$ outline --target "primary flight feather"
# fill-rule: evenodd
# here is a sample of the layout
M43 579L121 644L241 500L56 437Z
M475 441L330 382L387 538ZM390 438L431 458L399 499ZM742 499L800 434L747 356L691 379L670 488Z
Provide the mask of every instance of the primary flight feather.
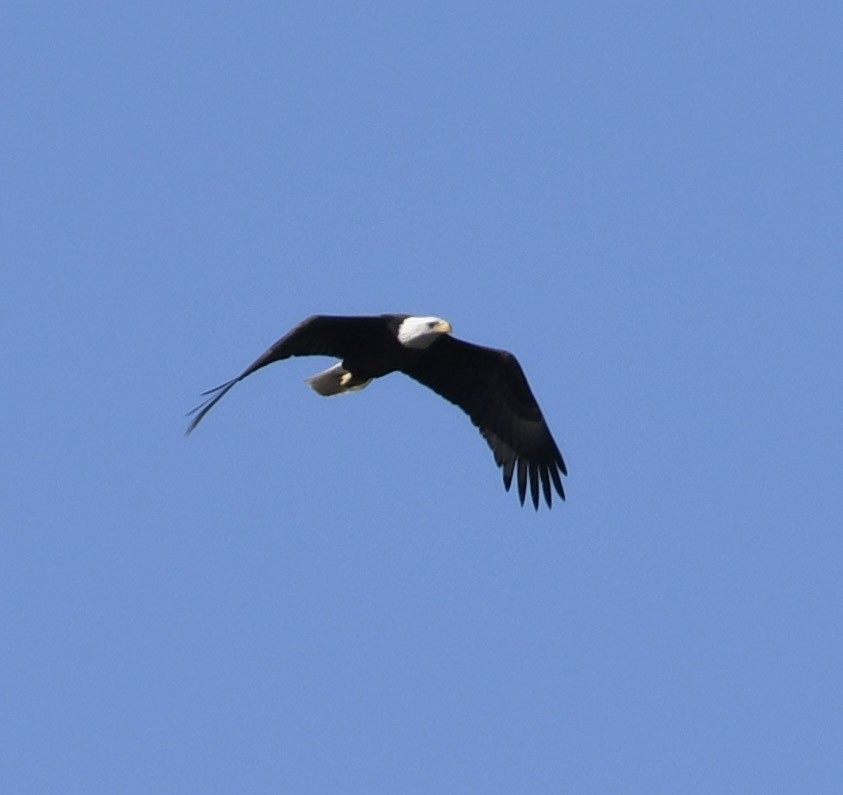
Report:
M501 470L507 492L516 476L520 503L525 501L528 485L533 505L538 510L541 489L546 505L551 508L553 490L564 500L565 494L560 475L568 475L565 463L516 358L508 352L476 345L451 337L451 324L441 318L404 315L356 316L315 316L308 318L275 343L237 377L203 394L208 398L191 412L193 418L185 433L191 433L215 404L238 382L268 364L295 356L324 355L340 358L341 362L307 380L319 395L331 396L363 389L372 380L399 371L425 385L466 412L489 445Z

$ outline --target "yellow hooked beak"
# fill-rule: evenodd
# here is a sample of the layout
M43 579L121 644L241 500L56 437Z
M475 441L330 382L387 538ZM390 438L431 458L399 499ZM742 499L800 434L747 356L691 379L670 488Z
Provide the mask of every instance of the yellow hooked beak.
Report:
M443 320L435 326L433 330L440 333L452 333L453 329L451 325L448 321Z

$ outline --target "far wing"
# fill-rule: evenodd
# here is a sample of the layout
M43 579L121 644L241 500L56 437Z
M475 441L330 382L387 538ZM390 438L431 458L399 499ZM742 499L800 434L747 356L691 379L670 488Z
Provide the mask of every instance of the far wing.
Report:
M220 399L237 383L266 365L295 356L316 355L326 355L344 358L350 350L378 332L384 321L375 317L359 317L316 315L308 318L275 343L237 377L203 393L207 399L191 411L188 416L195 415L185 433L190 434Z

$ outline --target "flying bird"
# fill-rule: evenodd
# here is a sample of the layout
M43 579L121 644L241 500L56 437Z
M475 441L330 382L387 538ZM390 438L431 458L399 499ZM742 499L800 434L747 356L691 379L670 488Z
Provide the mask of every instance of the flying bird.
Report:
M208 398L188 414L193 418L185 433L190 434L212 408L237 383L266 365L295 356L324 355L340 358L340 362L306 381L321 396L334 396L364 389L372 380L394 372L404 373L464 410L492 450L496 464L502 468L504 487L509 492L516 469L519 499L523 506L529 485L533 506L538 510L540 485L548 509L552 506L552 489L564 500L565 494L560 474L567 475L566 466L518 361L511 353L469 343L451 336L452 326L442 318L392 314L376 316L311 316L282 337L237 377L202 394Z

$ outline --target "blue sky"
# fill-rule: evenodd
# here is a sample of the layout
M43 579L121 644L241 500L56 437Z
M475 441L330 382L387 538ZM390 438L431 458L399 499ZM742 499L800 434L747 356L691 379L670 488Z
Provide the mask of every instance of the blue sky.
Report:
M843 282L843 12L833 3L531 3L85 4L7 3L0 20L2 345L0 596L0 790L13 793L839 792L843 781L843 543L841 537ZM435 313L452 321L457 336L516 352L569 463L568 502L537 514L506 492L484 441L457 409L397 375L349 398L321 400L302 381L330 362L298 359L266 369L235 388L187 441L184 413L309 313Z

